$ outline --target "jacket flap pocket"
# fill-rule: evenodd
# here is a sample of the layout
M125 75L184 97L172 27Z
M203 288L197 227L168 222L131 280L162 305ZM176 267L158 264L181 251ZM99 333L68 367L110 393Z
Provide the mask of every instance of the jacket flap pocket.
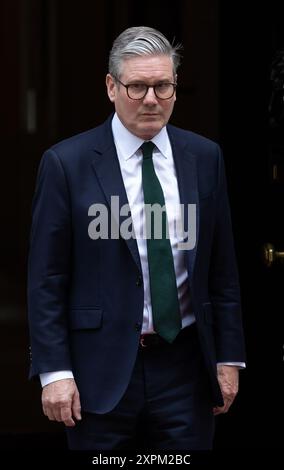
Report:
M205 302L207 303L203 303L203 313L204 323L213 325L212 324L214 323L212 308L212 304L209 302Z
M96 329L101 327L102 323L103 312L102 309L74 309L70 311L70 323L71 329Z

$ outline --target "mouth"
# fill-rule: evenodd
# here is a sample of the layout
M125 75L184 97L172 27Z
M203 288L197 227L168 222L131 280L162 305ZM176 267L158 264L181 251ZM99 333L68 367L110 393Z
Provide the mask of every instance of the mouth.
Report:
M148 117L152 117L159 116L159 114L157 113L142 113L142 116Z

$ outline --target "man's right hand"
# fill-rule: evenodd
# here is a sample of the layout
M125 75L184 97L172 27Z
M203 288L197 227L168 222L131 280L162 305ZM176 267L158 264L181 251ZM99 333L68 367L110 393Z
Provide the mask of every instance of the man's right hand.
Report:
M81 420L81 409L79 393L74 379L63 379L50 383L42 388L42 405L44 414L52 421L64 422L65 426L71 427L75 426L75 422L73 418L77 420Z

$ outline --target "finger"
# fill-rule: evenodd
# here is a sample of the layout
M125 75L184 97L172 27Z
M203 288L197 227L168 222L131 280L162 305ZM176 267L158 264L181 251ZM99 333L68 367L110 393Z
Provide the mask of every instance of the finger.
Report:
M44 397L42 397L42 407L44 415L48 417L49 420L53 421L57 420L56 419L54 412L54 407L50 405L50 404L46 398Z
M234 400L235 397L236 396L231 394L230 396L224 397L225 411L226 412L228 411L232 404Z
M47 416L50 421L56 421L56 418L53 411L50 407L45 406L44 408L43 406L43 411L45 416Z
M63 421L62 416L62 411L65 407L66 408L70 410L69 413L71 417L71 400L70 402L62 404L59 403L49 404L49 406L46 406L45 409L47 413L48 418L52 421L62 422Z
M81 412L81 406L80 402L79 393L75 393L73 400L72 409L73 415L77 420L81 420L82 419Z
M213 408L213 414L215 415L227 413L232 403L232 400L231 400L224 398L223 397L224 403L225 404L221 407L217 407Z
M62 421L61 414L61 407L60 403L53 403L48 405L47 410L49 419L56 420L57 422L61 422Z
M224 413L223 412L224 407L215 407L214 406L213 411L214 416Z
M57 422L61 422L63 421L62 418L61 408L57 406L54 410L54 415L55 419Z
M72 414L71 405L68 405L61 407L61 415L60 420L64 422L65 426L70 427L74 427L75 425L75 423L73 419L72 418Z
M49 412L48 405L46 402L47 401L42 398L42 409L45 416L48 416Z
M232 400L226 400L225 403L225 411L226 413L229 409L232 403Z

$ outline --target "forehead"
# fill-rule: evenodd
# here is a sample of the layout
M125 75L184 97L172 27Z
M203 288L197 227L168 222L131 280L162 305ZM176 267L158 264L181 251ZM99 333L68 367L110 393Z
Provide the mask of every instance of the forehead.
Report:
M172 60L169 56L165 55L150 55L148 56L138 56L128 59L124 60L121 65L121 78L129 80L146 80L169 79L173 79L173 65Z

